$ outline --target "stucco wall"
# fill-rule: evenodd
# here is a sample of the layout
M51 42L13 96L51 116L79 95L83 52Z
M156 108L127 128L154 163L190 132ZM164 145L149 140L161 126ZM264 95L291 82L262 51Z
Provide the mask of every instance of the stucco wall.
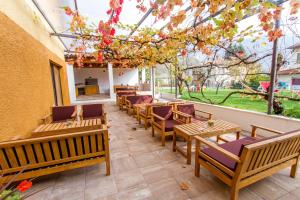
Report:
M114 68L113 71L113 75L114 85L122 85L120 84L127 85L138 85L138 69L128 69ZM124 74L121 74L122 73Z
M4 13L7 16L29 34L34 38L39 41L45 46L53 52L62 59L64 58L63 46L57 37L50 37L50 32L53 32L50 27L39 12L34 5L31 0L0 0L0 12ZM46 14L51 16L49 18L54 25L58 27L60 18L61 17L57 17L53 10L57 10L61 5L59 0L53 0L45 2L46 1L37 1L41 6Z
M8 17L1 12L0 13L0 99L0 140L7 140L15 138L30 136L31 131L39 124L39 119L49 113L51 107L54 103L54 97L51 77L49 59L64 67L61 70L62 87L64 99L64 105L69 103L67 84L65 63L62 59L52 52Z

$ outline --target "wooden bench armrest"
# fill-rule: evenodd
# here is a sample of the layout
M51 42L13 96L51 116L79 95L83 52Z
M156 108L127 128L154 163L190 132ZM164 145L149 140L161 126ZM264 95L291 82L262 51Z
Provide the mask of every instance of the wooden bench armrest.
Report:
M165 118L162 117L153 113L151 114L153 119L154 117L162 121L165 121Z
M214 143L209 141L205 139L200 137L201 136L194 136L195 140L200 142L200 144L202 143L216 150L221 153L225 156L239 163L241 163L241 161L239 157L232 153L222 148Z
M49 114L45 115L45 116L41 118L42 123L44 124L51 123L52 119L52 114Z
M160 101L158 100L160 99L154 98L153 102L157 102L156 103Z
M203 113L208 115L208 119L210 120L211 119L213 114L212 113L199 110L194 110L197 112Z
M109 123L108 122L107 119L107 113L105 111L103 114L105 124Z
M181 116L186 118L193 117L191 115L184 113L180 111L173 111L173 113Z
M256 137L256 130L259 129L263 130L277 134L283 134L284 132L276 130L270 129L262 126L254 125L250 125L252 126L252 130L251 135L252 137Z
M192 116L188 114L178 111L173 111L174 114L180 116L182 118L184 118L184 123L191 123L192 119ZM179 117L178 119L177 117L177 122L179 120L179 122L182 122Z

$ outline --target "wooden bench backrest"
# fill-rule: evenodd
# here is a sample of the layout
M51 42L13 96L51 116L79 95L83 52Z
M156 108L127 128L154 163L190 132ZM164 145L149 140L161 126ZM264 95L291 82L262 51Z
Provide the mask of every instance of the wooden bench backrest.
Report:
M243 160L241 168L242 177L247 177L253 175L262 171L273 167L298 157L300 152L300 130L295 132L281 135L267 139L251 144L245 146L241 155L241 157Z
M94 130L92 131L82 132L43 137L12 141L0 143L0 174L14 173L22 170L23 169L28 170L68 162L100 156L104 156L107 148L105 144L108 139L108 135L107 130Z
M146 115L150 117L151 117L152 107L155 106L163 106L167 104L168 103L162 102L159 102L155 103L150 104L152 105L147 105L146 108Z

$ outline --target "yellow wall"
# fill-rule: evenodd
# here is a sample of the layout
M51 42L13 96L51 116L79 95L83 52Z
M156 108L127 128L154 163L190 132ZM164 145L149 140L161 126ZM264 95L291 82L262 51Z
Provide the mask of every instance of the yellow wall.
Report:
M39 119L49 113L50 107L54 104L54 100L49 60L63 66L61 73L64 104L69 104L69 100L66 73L66 65L63 59L55 53L51 52L48 48L4 14L0 11L0 141L26 137L30 135L31 131L38 125Z

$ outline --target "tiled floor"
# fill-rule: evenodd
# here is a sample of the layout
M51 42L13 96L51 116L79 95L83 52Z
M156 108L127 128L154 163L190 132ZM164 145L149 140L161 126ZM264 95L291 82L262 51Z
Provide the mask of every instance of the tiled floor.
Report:
M142 128L133 129L139 126L133 118L128 116L125 112L120 112L117 107L110 104L108 108L110 122L110 142L112 171L110 176L105 176L105 164L65 172L53 175L42 177L35 181L32 190L45 189L28 198L31 200L126 200L144 199L181 200L187 199L200 200L216 200L229 199L229 188L206 170L201 168L201 178L194 177L194 165L186 165L186 161L180 154L171 152L171 141L167 142L166 147L162 147L158 136L152 139L150 129L146 131ZM289 177L289 168L271 177L267 178L240 191L240 200L261 200L286 199L293 200L300 199L300 177L293 179ZM181 190L181 183L188 186L188 190Z

